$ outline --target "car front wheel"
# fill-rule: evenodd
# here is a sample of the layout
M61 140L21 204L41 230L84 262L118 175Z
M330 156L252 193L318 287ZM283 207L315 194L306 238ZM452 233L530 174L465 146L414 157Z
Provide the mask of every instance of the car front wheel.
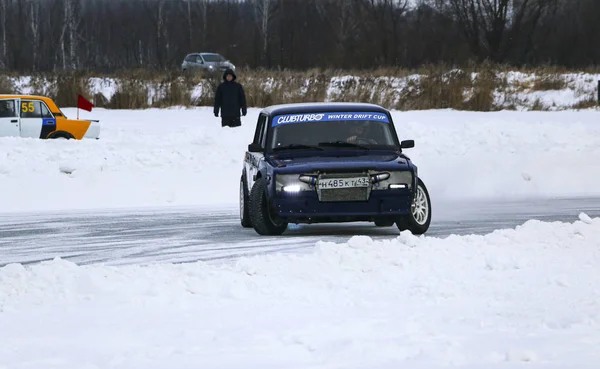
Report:
M264 178L258 178L252 187L249 204L250 208L249 210L251 223L257 233L261 235L281 235L287 228L288 224L282 221L270 211L270 207L268 201L266 183Z
M429 228L431 220L431 203L428 191L425 185L419 177L418 179L415 196L411 205L411 209L410 214L396 222L397 227L401 231L409 230L412 234L419 235L424 234Z
M242 227L247 228L251 228L252 226L250 219L248 203L248 193L245 175L242 175L240 182L239 195L240 216L240 220Z

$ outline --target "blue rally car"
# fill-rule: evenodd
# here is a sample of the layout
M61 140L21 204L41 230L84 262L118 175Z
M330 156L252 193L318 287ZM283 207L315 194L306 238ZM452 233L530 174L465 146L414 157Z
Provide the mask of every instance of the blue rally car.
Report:
M428 230L431 219L431 202L426 186L418 176L417 168L402 150L414 147L414 140L399 141L390 112L379 105L356 103L301 103L266 107L260 112L253 141L245 154L240 184L240 218L243 227L253 227L259 235L281 235L290 223L374 222L376 226L387 227L396 225L400 231L408 230L414 234L423 234Z

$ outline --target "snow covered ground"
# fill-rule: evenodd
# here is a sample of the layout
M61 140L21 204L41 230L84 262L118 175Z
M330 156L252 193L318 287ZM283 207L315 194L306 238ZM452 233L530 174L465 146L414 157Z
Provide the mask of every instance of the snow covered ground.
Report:
M600 218L592 219L583 214L574 224L530 221L514 230L499 231L483 236L452 236L442 239L403 234L396 239L377 241L359 235L342 244L318 243L310 254L258 256L219 266L200 263L112 267L99 265L79 266L60 259L28 267L12 264L0 269L0 368L20 369L125 368L131 369L176 368L445 368L597 368L600 361Z
M109 266L98 264L81 266L59 259L28 266L13 263L0 268L0 368L20 369L125 368L399 368L439 368L451 366L466 368L597 368L600 361L600 219L582 215L575 223L529 221L522 226L478 236L416 237L405 233L382 241L358 235L343 243L318 242L312 250L299 254L273 254L248 257L229 262ZM242 155L251 138L258 110L252 108L241 129L222 128L208 108L81 112L82 117L99 118L103 122L102 140L70 141L0 138L0 212L7 212L177 205L236 206ZM394 112L395 123L402 139L416 139L416 147L407 152L417 163L434 201L531 197L600 195L600 111L466 113L453 111ZM66 108L67 115L74 116L76 111Z
M259 109L250 109L240 129L221 128L219 119L214 117L210 108L170 109L81 111L81 117L101 119L102 125L101 140L67 141L9 138L0 138L0 187L4 196L0 197L0 212L110 208L156 206L236 205L243 154L252 138ZM448 110L394 112L393 116L401 139L416 139L416 147L406 152L415 161L434 201L470 199L495 199L554 196L588 196L600 194L600 161L592 159L600 157L600 111L528 112L505 111L492 113L464 112ZM67 116L76 116L76 109L64 109Z

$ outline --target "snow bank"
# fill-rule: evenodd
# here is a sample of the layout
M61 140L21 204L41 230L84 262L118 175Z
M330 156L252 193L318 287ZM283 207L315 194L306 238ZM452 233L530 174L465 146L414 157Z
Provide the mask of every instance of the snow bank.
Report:
M587 100L597 100L598 92L598 81L600 81L600 74L578 73L572 73L558 74L554 76L550 75L543 75L530 74L519 72L498 73L498 79L505 81L506 85L502 91L498 90L494 93L496 106L511 107L522 110L528 109L537 104L539 109L553 111L564 109L568 109ZM557 81L557 87L544 90L536 90L534 86L536 79L541 80L548 79Z
M586 73L545 73L539 74L510 71L496 73L496 80L493 95L495 107L514 110L566 110L583 107L591 108L596 106L600 74ZM420 81L427 75L423 74L414 74L403 77L341 75L332 77L326 82L326 101L346 101L357 96L375 102L383 101L387 104L397 104L408 95L412 95L424 87L420 86ZM28 94L32 93L55 94L55 82L52 78L23 76L9 78L13 85L16 93ZM130 81L111 77L93 77L88 80L90 96L101 95L109 102L118 90L120 85ZM307 79L298 87L291 87L286 79L269 77L259 82L256 87L268 93L275 87L282 87L289 96L296 96L300 99L306 94L310 85L315 81ZM147 99L149 106L159 103L164 103L162 99L169 89L170 82L140 81L147 89ZM197 85L190 87L190 105L197 105L206 89L206 81L200 81ZM443 81L452 80L451 76L455 76L462 71L456 68L441 76ZM556 84L547 84L543 87L535 86L540 80L556 81ZM478 78L478 73L471 73L470 78L472 84ZM468 98L470 93L468 88L464 93L465 102Z
M59 259L27 267L15 263L0 269L0 367L28 369L37 368L225 368L439 368L448 366L521 368L525 364L531 368L596 368L599 361L600 327L600 218L591 219L584 214L573 224L530 221L513 230L500 230L483 236L417 237L404 233L394 239L379 242L359 235L342 244L318 242L313 252L305 255L267 255L241 259L236 263L217 265L201 263L110 267L100 265L80 266Z
M241 174L243 154L252 138L259 109L250 109L240 128L221 128L219 120L213 116L210 108L190 109L152 109L135 111L95 109L92 113L81 111L81 117L101 119L102 125L101 140L65 141L11 138L0 138L0 188L5 196L0 197L0 212L160 206L237 205L239 178ZM433 200L493 199L531 197L600 195L600 162L592 159L600 156L600 111L474 113L442 110L438 111L394 112L393 116L401 139L416 139L416 147L406 151L419 167L420 174L429 188ZM64 109L68 116L76 116L75 109Z

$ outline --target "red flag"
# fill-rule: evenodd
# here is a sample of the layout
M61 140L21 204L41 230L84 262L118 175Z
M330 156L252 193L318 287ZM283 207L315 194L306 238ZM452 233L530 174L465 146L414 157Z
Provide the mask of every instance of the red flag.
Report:
M77 107L86 111L91 112L94 105L82 96L80 95L78 95L78 102Z

